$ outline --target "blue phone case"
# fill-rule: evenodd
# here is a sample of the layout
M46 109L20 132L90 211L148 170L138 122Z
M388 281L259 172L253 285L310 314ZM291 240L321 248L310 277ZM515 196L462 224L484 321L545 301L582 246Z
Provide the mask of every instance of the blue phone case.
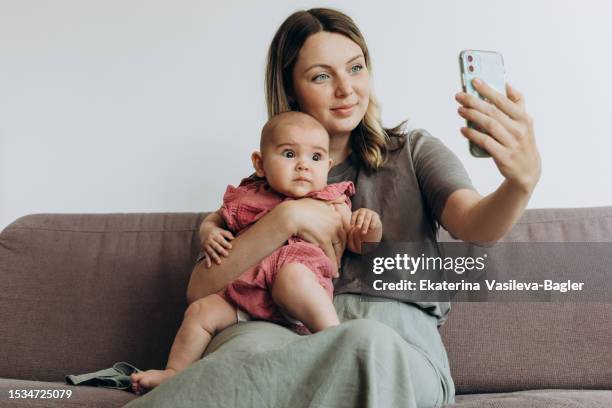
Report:
M505 86L505 70L503 58L501 54L494 51L472 50L462 50L459 55L459 60L461 71L461 79L464 92L475 96L484 99L472 86L472 79L477 77L483 80L489 85L504 95L506 95ZM491 157L486 151L469 140L469 149L471 154L476 157ZM469 120L466 125L471 128L476 128ZM482 129L477 130L486 133Z

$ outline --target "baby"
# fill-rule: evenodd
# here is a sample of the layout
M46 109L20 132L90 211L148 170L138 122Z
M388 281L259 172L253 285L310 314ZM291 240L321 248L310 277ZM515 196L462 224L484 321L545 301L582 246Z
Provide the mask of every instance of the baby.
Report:
M333 277L338 269L319 247L294 236L288 242L232 282L220 292L202 298L190 305L174 341L165 370L149 370L131 375L133 392L140 394L153 388L199 359L214 335L232 324L249 320L267 320L287 326L302 334L315 333L340 323L333 304ZM349 197L355 193L352 181L327 185L327 177L333 161L329 158L329 136L323 126L309 115L298 112L284 112L270 119L261 132L260 151L251 154L256 175L243 179L238 187L228 186L220 210L207 216L202 225L201 234L207 268L212 266L211 259L220 264L231 248L232 233L239 235L282 201L308 197L326 201L343 202L337 206L345 229L348 233L348 249L360 254L362 242L379 242L382 236L382 224L378 215L373 211L363 208L351 213Z

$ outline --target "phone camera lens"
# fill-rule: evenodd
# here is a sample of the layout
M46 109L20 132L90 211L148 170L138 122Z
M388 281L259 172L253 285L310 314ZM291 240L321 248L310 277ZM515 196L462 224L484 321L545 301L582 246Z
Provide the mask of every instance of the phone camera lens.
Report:
M473 57L470 55L469 54L467 58L468 62L472 62L473 61Z
M469 69L470 72L473 72L474 70L474 68L471 64L468 69Z

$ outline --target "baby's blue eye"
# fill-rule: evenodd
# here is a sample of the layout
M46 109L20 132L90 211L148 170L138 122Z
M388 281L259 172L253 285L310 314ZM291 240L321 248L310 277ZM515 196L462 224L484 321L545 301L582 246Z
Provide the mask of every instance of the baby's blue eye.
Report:
M294 152L291 150L286 150L282 152L282 156L286 157L287 158L294 158L295 156Z
M313 161L317 161L321 160L321 155L319 153L315 153L312 158Z

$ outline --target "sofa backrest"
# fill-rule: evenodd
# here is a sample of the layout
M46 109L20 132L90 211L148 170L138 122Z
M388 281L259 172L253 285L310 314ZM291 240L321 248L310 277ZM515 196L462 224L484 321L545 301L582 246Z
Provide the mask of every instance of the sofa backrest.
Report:
M560 302L556 303L538 302L472 302L453 303L448 322L440 329L448 352L451 369L458 393L495 392L543 388L590 389L612 389L612 304L600 302L589 301L580 303ZM520 220L501 242L599 242L612 242L612 207L561 209L539 209L527 210ZM440 241L453 241L446 232L441 231ZM612 264L608 268L612 277ZM554 275L555 270L547 275Z

